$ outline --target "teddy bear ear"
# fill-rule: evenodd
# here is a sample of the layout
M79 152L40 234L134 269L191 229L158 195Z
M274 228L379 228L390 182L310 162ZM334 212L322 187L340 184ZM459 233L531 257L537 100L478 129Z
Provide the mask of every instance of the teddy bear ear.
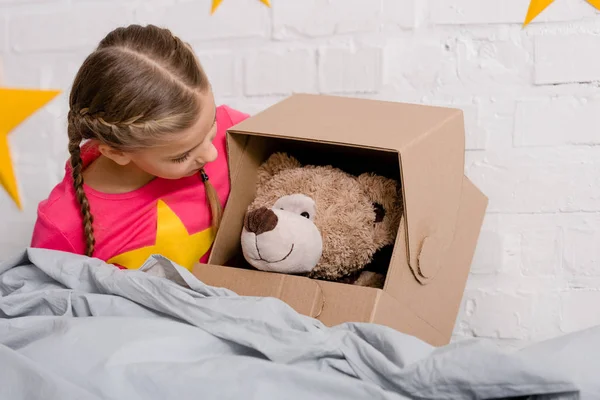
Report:
M375 213L375 222L382 222L385 217L395 214L402 211L401 198L401 189L398 181L371 173L363 173L357 179L364 192L369 198L373 204Z
M258 185L260 186L277 174L285 170L302 167L299 161L293 157L281 152L277 152L272 154L258 169L257 174Z
M394 243L401 218L403 213L403 209L401 185L398 181L370 173L366 173L359 176L357 179L363 191L373 204L375 231L374 239L378 248Z

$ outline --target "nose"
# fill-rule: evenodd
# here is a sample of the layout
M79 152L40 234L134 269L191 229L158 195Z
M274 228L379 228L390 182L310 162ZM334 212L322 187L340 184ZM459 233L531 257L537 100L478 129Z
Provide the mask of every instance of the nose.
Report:
M217 159L218 155L218 152L216 148L212 143L209 148L203 156L203 159L205 163L209 163L213 162Z
M198 165L202 165L213 162L217 159L218 155L218 151L215 146L211 144L208 148L204 149L196 155L195 160Z
M278 220L277 216L272 210L265 207L262 207L251 211L246 214L244 221L244 226L247 231L254 233L257 235L267 232L271 231L277 226Z

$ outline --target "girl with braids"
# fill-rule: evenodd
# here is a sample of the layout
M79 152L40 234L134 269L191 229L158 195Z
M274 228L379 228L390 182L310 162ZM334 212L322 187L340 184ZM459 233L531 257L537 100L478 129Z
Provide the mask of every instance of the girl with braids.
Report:
M198 261L206 262L229 192L229 174L225 151L225 131L248 116L225 106L216 107L211 87L206 75L191 48L168 30L152 26L133 25L118 28L108 34L85 60L75 77L69 98L68 129L70 159L67 163L65 177L39 205L31 246L71 252L98 258L122 268L138 268L150 254L160 254L188 268Z

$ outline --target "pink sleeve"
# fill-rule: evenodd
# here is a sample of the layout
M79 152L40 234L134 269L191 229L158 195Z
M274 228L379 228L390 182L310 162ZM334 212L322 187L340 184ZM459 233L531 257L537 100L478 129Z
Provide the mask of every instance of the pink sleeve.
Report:
M62 251L75 253L74 247L59 228L42 212L38 212L38 217L35 224L31 243L31 247Z

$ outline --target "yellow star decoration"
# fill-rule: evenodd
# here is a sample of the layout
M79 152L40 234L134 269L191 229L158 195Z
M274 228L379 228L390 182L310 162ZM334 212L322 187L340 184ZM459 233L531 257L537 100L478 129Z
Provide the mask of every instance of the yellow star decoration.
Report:
M526 26L552 3L555 0L531 0L530 3L524 24L523 26ZM600 11L600 0L586 0L586 1Z
M211 15L214 14L214 13L223 0L213 0L212 3L211 11ZM270 1L268 0L259 0L260 2L264 4L268 7L270 7Z
M168 206L164 201L159 200L157 206L157 218L156 237L155 244L126 252L109 259L106 263L113 264L118 264L129 269L139 269L149 257L155 254L159 254L180 265L191 270L192 266L209 250L214 240L213 228L209 228L194 234L190 235L180 219Z
M4 88L0 88L0 183L5 189L21 211L22 207L16 179L9 150L8 137L12 130L43 106L55 97L61 91L51 90L17 89Z

